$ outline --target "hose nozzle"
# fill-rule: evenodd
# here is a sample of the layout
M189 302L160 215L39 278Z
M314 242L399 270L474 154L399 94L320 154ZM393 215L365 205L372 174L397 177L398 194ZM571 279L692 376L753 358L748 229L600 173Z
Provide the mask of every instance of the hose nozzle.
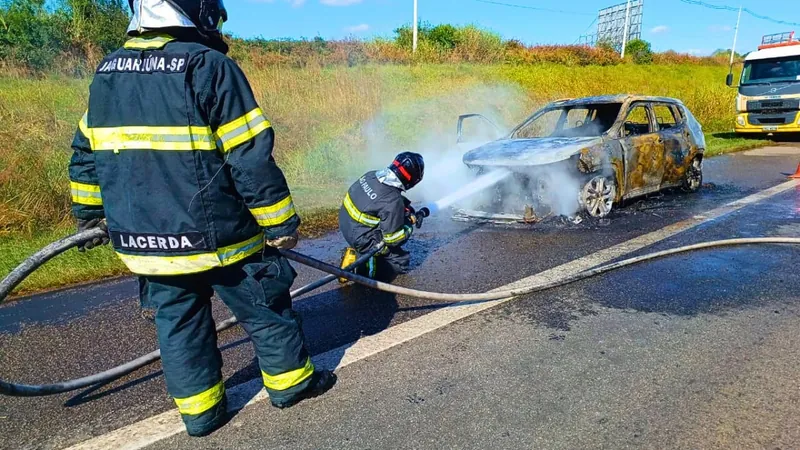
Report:
M431 213L430 209L427 207L423 207L410 216L412 225L416 226L417 229L421 228L424 218L429 217Z

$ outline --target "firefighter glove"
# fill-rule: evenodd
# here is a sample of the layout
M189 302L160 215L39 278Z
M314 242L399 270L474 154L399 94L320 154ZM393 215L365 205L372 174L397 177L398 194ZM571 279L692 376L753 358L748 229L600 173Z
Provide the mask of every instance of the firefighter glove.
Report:
M93 249L95 247L108 244L110 240L105 220L96 218L88 220L81 219L77 219L77 230L79 233L85 231L96 228L99 228L106 232L104 236L90 240L81 244L77 247L80 252Z
M406 240L410 238L412 236L414 228L413 227L413 226L408 225L404 225L404 227L406 234Z
M415 221L414 225L415 225L417 229L421 228L421 227L426 216L422 214L415 214Z
M266 244L271 247L281 250L290 250L294 248L297 244L299 238L296 232L291 235L287 236L282 236L272 240L266 240Z

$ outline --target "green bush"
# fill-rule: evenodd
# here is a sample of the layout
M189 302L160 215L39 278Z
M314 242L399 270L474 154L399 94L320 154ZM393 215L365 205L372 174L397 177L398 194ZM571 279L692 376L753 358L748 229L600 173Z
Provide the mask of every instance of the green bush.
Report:
M635 39L628 42L625 48L626 50L626 57L630 58L635 64L649 64L653 62L653 54L650 43L640 39Z
M123 0L65 0L62 5L62 10L65 16L69 18L69 32L73 46L78 48L88 43L99 48L102 53L106 54L120 47L126 38L125 33L129 22L128 7L127 2Z
M44 0L13 0L0 2L0 58L16 62L37 71L50 67L57 55L64 50L64 43L69 40L66 31L66 19L62 14L49 12L44 5Z
M44 0L0 0L0 59L25 67L35 72L41 72L51 68L56 59L65 54L72 54L89 63L95 63L100 56L120 46L125 38L125 30L128 23L127 4L121 0L62 0L50 5Z
M434 27L426 32L426 39L430 41L436 46L442 49L450 50L455 49L460 42L460 30L453 26L448 24L442 24Z

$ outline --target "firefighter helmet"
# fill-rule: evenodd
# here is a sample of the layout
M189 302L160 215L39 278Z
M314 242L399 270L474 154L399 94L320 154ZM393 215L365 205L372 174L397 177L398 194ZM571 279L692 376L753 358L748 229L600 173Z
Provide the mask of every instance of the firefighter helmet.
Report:
M424 160L421 154L410 152L404 152L397 155L389 168L400 180L406 190L411 189L423 179L424 173Z
M133 16L128 29L128 34L138 34L143 31L177 27L182 28L196 28L201 34L220 34L223 21L227 21L227 12L222 0L127 0Z

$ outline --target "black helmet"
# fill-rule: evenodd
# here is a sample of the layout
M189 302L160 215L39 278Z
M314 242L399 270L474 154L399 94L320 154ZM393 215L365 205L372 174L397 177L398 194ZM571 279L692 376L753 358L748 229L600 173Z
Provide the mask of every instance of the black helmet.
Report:
M406 190L411 189L423 179L424 173L424 161L422 155L411 152L404 152L397 155L389 169L395 173L402 183Z
M223 0L162 0L168 5L190 20L196 29L203 34L220 34L221 24L227 20L227 12L224 5ZM138 0L139 8L151 8L157 12L138 19L145 22L152 19L157 19L155 24L144 24L146 28L160 28L170 26L181 26L180 22L176 23L169 17L165 19L163 11L154 0ZM136 0L128 0L129 6L135 18L140 13L135 6ZM163 27L158 23L159 19L163 21Z

